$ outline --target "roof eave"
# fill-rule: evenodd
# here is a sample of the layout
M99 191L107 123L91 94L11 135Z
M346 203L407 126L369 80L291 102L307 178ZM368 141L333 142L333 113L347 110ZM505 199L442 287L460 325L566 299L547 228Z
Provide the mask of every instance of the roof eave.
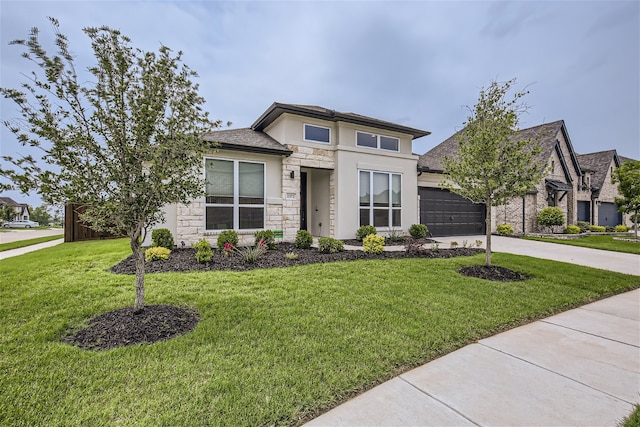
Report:
M368 120L356 117L331 110L319 111L291 105L274 102L251 126L251 130L262 131L272 123L280 116L285 113L290 113L323 120L336 121L340 121L388 130L412 135L414 139L429 135L431 132L394 124L389 122L383 123Z
M231 144L222 142L220 142L217 148L226 150L248 152L252 153L261 154L279 155L283 156L288 157L292 154L292 151L288 149L280 150L261 147L255 147L240 145Z

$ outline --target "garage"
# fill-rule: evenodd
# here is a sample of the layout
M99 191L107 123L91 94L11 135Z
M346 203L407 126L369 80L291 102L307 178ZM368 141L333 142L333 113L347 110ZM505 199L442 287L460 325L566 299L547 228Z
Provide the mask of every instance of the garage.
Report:
M424 188L420 187L418 191L420 198L420 222L426 225L433 236L476 235L485 233L485 209L484 205L474 203L460 196L445 189L431 188Z
M618 225L622 223L622 214L618 212L618 207L613 203L607 203L601 202L598 207L598 225L605 226L614 226Z

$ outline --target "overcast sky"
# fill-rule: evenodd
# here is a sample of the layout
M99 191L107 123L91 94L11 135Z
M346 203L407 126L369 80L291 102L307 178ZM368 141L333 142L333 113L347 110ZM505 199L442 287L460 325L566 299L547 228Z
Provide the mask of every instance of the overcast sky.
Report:
M184 62L199 73L200 92L205 98L212 118L233 122L233 128L249 126L274 102L318 105L344 112L352 112L433 132L414 142L414 153L424 153L460 129L468 114L466 107L475 105L479 90L492 82L517 78L517 89L528 89L529 112L521 117L520 128L563 119L574 147L579 154L616 148L619 155L640 159L640 1L593 1L443 2L435 1L389 2L358 1L348 2L302 1L298 2L130 1L0 1L1 87L18 87L21 72L30 72L30 65L20 57L21 48L7 45L10 40L26 37L31 26L39 26L43 40L53 38L47 15L58 19L79 64L92 65L92 52L82 27L108 25L131 37L133 45L144 50L156 50L161 44L184 52ZM2 129L1 154L12 155L22 152L13 135ZM2 120L19 117L14 105L2 99ZM3 195L38 206L39 197L10 192Z

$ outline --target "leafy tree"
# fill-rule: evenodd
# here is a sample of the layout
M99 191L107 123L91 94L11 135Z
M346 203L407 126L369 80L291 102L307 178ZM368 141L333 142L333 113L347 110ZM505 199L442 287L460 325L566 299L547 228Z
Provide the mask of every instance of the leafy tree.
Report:
M612 176L614 183L618 183L618 190L622 197L616 197L615 202L618 206L621 213L633 213L632 217L635 219L635 239L638 240L638 218L640 210L640 160L634 161L626 161L620 167L615 169Z
M157 52L145 52L131 47L129 38L109 27L83 28L91 43L97 63L87 68L87 75L78 76L66 36L60 32L57 20L50 18L55 34L56 54L50 57L40 42L38 28L33 28L26 40L16 40L9 43L23 47L23 57L35 64L36 70L19 89L0 88L0 93L17 104L23 120L4 122L22 144L39 148L43 154L40 159L29 156L19 159L3 156L15 169L1 169L0 174L6 176L24 192L36 189L48 204L77 203L87 207L80 219L96 231L128 235L136 264L136 292L134 308L138 312L144 309L144 283L145 261L141 245L149 228L162 220L162 206L171 203L186 203L203 193L202 154L205 149L201 135L220 124L210 120L202 108L205 101L198 93L198 85L191 81L197 74L182 62L182 51L175 55L167 46L161 46Z
M529 92L523 91L516 92L511 100L506 99L507 94L515 83L515 78L503 83L493 81L487 89L481 89L477 103L473 109L469 107L470 115L464 124L464 128L458 135L459 148L453 157L445 157L444 165L447 175L442 183L450 190L476 203L484 203L486 210L486 265L491 266L491 207L505 204L510 198L524 196L544 175L545 165L535 158L541 151L538 140L519 137L518 132L519 115L527 109L520 99Z
M47 206L39 206L30 210L30 216L31 220L38 222L42 225L48 225L52 221L52 217L48 211Z
M1 204L3 205L0 205L0 217L2 220L7 222L12 221L15 219L16 213L13 207L11 207L5 204Z

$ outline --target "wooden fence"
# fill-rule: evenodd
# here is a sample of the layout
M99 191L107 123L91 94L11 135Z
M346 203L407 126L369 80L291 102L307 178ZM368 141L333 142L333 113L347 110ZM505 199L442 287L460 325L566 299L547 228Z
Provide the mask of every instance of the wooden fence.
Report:
M65 209L64 242L69 242L101 239L123 237L125 236L117 236L106 233L99 233L90 228L85 224L80 221L80 214L86 210L85 206L74 204L66 204Z

